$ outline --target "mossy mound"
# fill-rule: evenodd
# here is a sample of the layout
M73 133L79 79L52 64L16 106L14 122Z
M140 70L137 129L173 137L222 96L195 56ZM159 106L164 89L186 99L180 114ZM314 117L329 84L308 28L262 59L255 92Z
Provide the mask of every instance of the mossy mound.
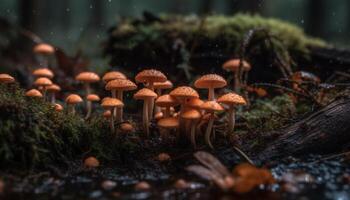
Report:
M150 66L165 70L172 74L177 75L180 69L190 72L204 73L211 71L220 71L222 63L228 59L234 57L238 57L241 51L241 45L245 42L247 42L246 51L244 57L254 64L256 68L260 66L266 67L274 65L277 57L289 65L296 65L300 61L310 60L309 55L309 47L325 47L327 44L321 40L307 36L302 29L292 24L277 19L265 18L255 15L238 14L234 16L217 16L217 15L200 18L196 16L171 16L165 15L154 21L130 19L122 21L116 27L111 29L106 49L106 55L111 57L111 64L115 66L121 66L131 70L139 68L141 66ZM251 30L256 30L248 42L246 41Z

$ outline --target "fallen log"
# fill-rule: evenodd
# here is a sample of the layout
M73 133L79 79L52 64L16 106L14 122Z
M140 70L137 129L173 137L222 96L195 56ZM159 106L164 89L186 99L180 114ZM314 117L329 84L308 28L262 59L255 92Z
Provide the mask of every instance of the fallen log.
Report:
M267 145L267 146L257 157L258 160L265 161L282 157L291 156L298 156L311 153L320 154L333 153L350 146L350 98L344 98L335 101L322 109L316 112L294 124L273 133L281 134L278 138Z

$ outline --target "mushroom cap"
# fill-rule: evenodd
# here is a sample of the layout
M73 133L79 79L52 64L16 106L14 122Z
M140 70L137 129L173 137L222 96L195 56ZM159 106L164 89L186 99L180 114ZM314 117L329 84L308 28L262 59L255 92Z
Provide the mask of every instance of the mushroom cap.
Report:
M156 99L155 104L160 107L170 107L179 105L179 103L176 99L176 98L173 97L168 94L160 96Z
M125 122L125 123L120 124L120 129L124 132L128 132L126 133L133 132L135 130L134 126L130 123L129 122Z
M114 79L116 80L109 81L105 87L106 90L119 90L126 91L133 90L137 89L137 87L135 83L127 79Z
M181 114L181 116L182 118L192 120L201 118L201 113L196 109L190 109Z
M63 106L57 103L54 104L54 109L57 111L62 111L63 110Z
M171 81L167 80L164 82L155 82L154 85L154 89L169 89L173 87L173 83Z
M133 97L135 98L133 99L142 100L152 98L156 98L157 96L157 94L151 90L147 88L143 88L141 89L135 93Z
M102 78L103 81L107 83L107 82L117 79L127 79L127 77L122 73L118 71L112 71L105 73L103 77Z
M118 99L114 98L107 97L103 99L102 102L101 106L105 109L111 109L116 107L118 108L122 108L124 106L123 102Z
M175 128L179 127L179 122L178 118L172 117L166 117L168 118L163 118L158 121L157 124L159 127L166 128Z
M247 103L245 99L241 96L233 92L231 92L226 94L225 94L218 98L217 101L217 102L228 105L246 105Z
M227 84L226 80L221 76L216 74L208 74L201 77L195 81L194 86L197 88L221 88L226 86Z
M103 117L108 118L110 118L112 116L112 112L110 110L106 110L105 112L104 110Z
M40 91L39 91L35 89L32 89L28 91L25 93L25 96L30 97L43 97L43 96Z
M157 112L154 116L155 119L158 120L162 118L163 118L163 112Z
M33 51L38 54L49 55L54 54L55 50L53 46L46 43L42 43L37 45L33 48Z
M213 111L211 112L218 111L223 111L224 109L218 102L214 101L207 101L205 102L201 105L201 109L208 111Z
M186 104L188 106L192 108L200 109L200 106L205 102L199 98L193 98L189 100Z
M89 83L97 82L101 79L100 78L96 73L92 72L82 72L80 73L74 78L78 81Z
M153 82L151 83L158 82L165 82L167 79L167 77L161 72L157 70L153 69L146 69L148 70L144 70L138 73L135 78L136 82L141 83L146 83Z
M54 77L54 74L50 69L46 68L39 68L35 70L34 70L32 74L37 77L45 77L51 79Z
M180 86L171 91L170 94L173 97L177 98L178 100L187 99L195 98L199 98L199 95L197 91L190 87L186 86Z
M88 95L87 96L87 100L93 102L95 102L100 101L100 97L98 95L94 94L90 94Z
M91 156L87 158L84 160L84 166L88 168L96 168L100 166L100 162L99 161L96 157Z
M77 104L83 102L83 100L79 95L75 94L70 94L65 100L67 104Z
M47 87L46 88L47 91L56 93L57 92L61 91L60 85L59 87L57 84L52 84Z
M223 69L230 71L237 71L239 67L240 61L240 59L232 59L227 61L222 65ZM242 67L243 71L250 71L251 67L251 66L247 61L243 60L242 61L242 65L243 65Z
M8 74L0 74L0 83L13 83L15 80L13 77Z
M49 86L53 84L51 80L45 77L41 77L37 79L36 79L34 83L35 86Z

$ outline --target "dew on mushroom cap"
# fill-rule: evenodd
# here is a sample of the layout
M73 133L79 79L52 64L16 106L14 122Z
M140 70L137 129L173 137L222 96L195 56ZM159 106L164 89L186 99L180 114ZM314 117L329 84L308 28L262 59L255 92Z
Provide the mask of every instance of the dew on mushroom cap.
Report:
M51 79L54 77L54 74L50 69L46 68L41 68L34 70L32 74L36 77L45 77Z
M25 95L25 96L30 97L43 97L43 96L40 91L39 91L35 89L30 89L32 90L27 91Z
M127 79L127 78L123 73L116 71L112 71L108 72L105 74L104 75L102 78L102 79L105 83L109 83L107 82L117 79Z
M15 79L11 76L8 74L0 74L0 83L11 83L15 82Z
M208 74L206 75L205 75L196 80L194 84L196 88L206 89L210 90L208 92L208 100L214 100L215 98L215 94L214 89L217 88L221 88L226 86L227 84L226 80L222 77L220 75L214 74Z

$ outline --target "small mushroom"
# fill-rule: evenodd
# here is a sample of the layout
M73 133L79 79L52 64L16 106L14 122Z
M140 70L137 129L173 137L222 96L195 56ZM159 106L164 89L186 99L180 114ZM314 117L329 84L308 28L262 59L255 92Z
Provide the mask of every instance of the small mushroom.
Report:
M46 91L48 86L52 85L52 81L49 79L45 77L41 77L37 79L36 79L34 83L35 87L36 85L37 87L42 89L43 96L45 99L46 95Z
M0 74L0 84L2 83L7 84L15 82L15 79L11 76L8 74Z
M179 102L173 97L167 94L158 97L155 102L156 106L163 108L165 108L164 112L163 113L163 117L170 117L171 107L173 107L179 105Z
M103 112L103 117L107 118L105 119L110 119L112 114L110 110L107 110Z
M167 79L167 77L161 72L157 70L153 69L148 69L140 72L135 76L135 79L137 83L141 83L145 84L147 88L153 91L154 91L154 83L157 82L165 82ZM148 106L149 111L148 116L149 114L149 119L152 119L153 115L154 103L154 101L150 101L149 104L149 108Z
M70 94L65 100L67 104L71 111L70 112L74 115L76 111L75 110L75 105L84 101L82 99L79 95L75 94Z
M102 104L101 105L104 109L112 111L115 108L119 108L124 106L123 102L118 99L114 98L107 97L102 100ZM114 122L114 118L113 113L110 118L110 124L112 135L115 131Z
M181 114L181 117L189 121L189 122L191 126L190 131L190 138L193 148L196 149L196 126L198 122L198 121L201 117L201 113L196 109L190 109Z
M239 92L241 88L241 85L239 75L240 77L239 70L241 64L242 66L242 71L247 73L247 72L251 70L251 66L247 61L243 60L242 59L242 63L240 59L231 59L224 63L222 67L226 70L228 71L232 71L234 75L234 87L233 87L235 92Z
M222 106L218 103L215 101L207 101L201 105L201 109L205 110L206 112L210 114L210 118L208 124L205 135L205 140L208 145L213 149L213 144L212 146L211 141L210 139L212 131L215 118L215 112L218 111L222 111L224 110Z
M149 135L149 114L148 116L149 107L148 109L149 103L150 101L154 101L154 100L157 96L157 94L151 90L146 88L143 88L134 94L134 99L141 100L145 101L144 102L143 107L143 123L144 131L146 132L146 136L148 139Z
M135 131L134 127L131 123L127 122L123 123L120 125L120 127L121 131L125 133L131 133Z
M99 161L96 157L91 156L87 158L84 160L84 167L89 168L89 169L96 168L100 166L100 162Z
M234 130L235 122L235 106L242 105L246 105L247 103L243 97L235 93L231 92L220 97L217 101L228 106L228 126L227 133L232 136Z
M35 53L41 56L40 59L41 59L40 64L40 65L44 67L48 67L49 66L49 62L50 56L54 54L55 52L55 51L54 47L48 44L44 43L41 43L37 45L33 48L34 53Z
M219 75L215 74L208 74L201 77L195 81L194 86L197 88L201 88L201 89L205 88L208 89L208 100L211 101L215 99L215 93L214 89L217 88L221 88L226 86L227 84L227 83L224 78Z
M133 187L137 190L147 190L151 189L151 188L150 184L145 181L142 181L138 183Z
M96 102L100 101L100 97L98 95L94 94L89 94L86 98L88 102L88 111L86 115L85 119L87 119L91 116L92 110L92 102Z
M137 88L136 84L129 80L125 79L114 79L116 80L109 81L105 87L105 89L111 91L112 93L112 97L115 98L116 98L123 102L123 92L125 91L129 91L137 89ZM116 117L117 122L121 122L123 119L123 110L122 108L118 108L113 111L114 117Z
M86 96L90 94L91 94L91 89L90 84L93 83L97 82L101 79L100 78L96 73L92 72L81 72L74 78L78 81L82 82L84 85L86 92ZM87 113L89 108L89 104L87 100L86 103L86 107Z
M57 103L56 104L55 102L54 107L55 110L61 112L59 111L63 111L63 109L62 105L61 105Z
M169 89L173 87L173 85L171 81L168 80L164 82L155 82L154 85L154 89L155 89L158 96L161 96L162 94L162 90L167 89ZM155 113L160 112L160 109L156 104L155 109L154 111Z
M175 129L179 127L179 119L175 117L166 117L168 118L163 118L158 121L157 124L161 129L160 130L161 137L163 140L167 140L169 133L169 131L167 130L174 129Z
M123 73L116 71L110 71L112 72L107 72L102 78L102 79L105 83L109 83L107 82L118 79L127 79L127 78Z
M37 78L44 77L50 79L52 79L54 76L54 74L50 69L46 68L39 68L35 70L34 70L32 74Z
M39 91L35 89L30 89L32 90L27 91L25 95L25 96L30 97L37 97L42 98L43 96L40 91Z
M171 158L169 154L167 153L160 153L159 155L158 153L157 159L158 161L163 162L167 162L171 160Z
M51 103L55 103L56 99L56 93L60 92L61 90L60 86L56 85L57 84L54 84L50 85L46 88L47 92L51 94Z

